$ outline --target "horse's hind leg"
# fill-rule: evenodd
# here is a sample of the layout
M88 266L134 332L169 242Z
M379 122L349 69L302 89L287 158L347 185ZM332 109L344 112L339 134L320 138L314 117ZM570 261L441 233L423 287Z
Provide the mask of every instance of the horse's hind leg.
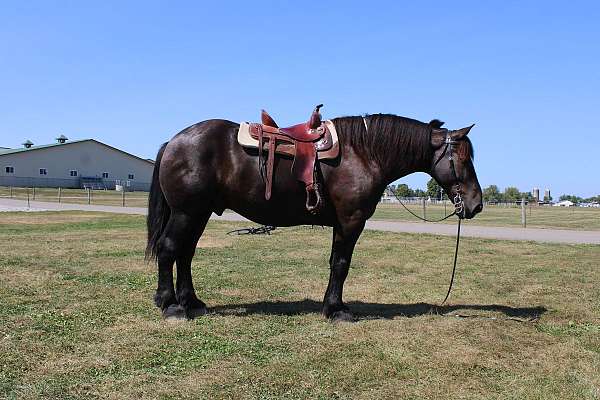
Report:
M161 239L160 253L158 257L159 265L159 290L160 286L160 276L170 275L170 286L173 287L172 272L173 261L177 266L177 275L176 288L174 299L166 306L161 307L166 318L193 318L206 312L206 305L196 297L193 285L191 271L191 263L197 243L207 223L211 213L209 212L196 216L192 216L185 213L173 210ZM157 298L159 294L157 290Z
M177 304L175 293L173 277L173 265L175 261L175 241L171 234L166 234L172 231L173 219L169 219L164 231L159 240L157 253L156 257L158 270L158 285L154 297L154 301L157 307L161 308L163 311L172 305Z

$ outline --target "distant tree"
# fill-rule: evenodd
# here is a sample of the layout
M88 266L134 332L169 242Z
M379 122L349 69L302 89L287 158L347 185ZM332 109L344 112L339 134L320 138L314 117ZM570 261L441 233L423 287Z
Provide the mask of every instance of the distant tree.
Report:
M427 195L433 199L439 199L441 194L442 189L441 187L434 178L432 178L428 181L427 186Z
M426 196L426 192L421 189L415 189L414 192L414 196L417 197L424 197Z
M598 196L593 196L585 199L584 201L587 202L591 203L592 202L600 202L600 195L596 195Z
M399 184L396 188L395 192L397 196L402 198L406 198L414 196L414 192L408 185L404 184Z
M502 199L502 195L496 185L491 185L489 186L483 190L483 200L488 202L491 201L499 201Z
M564 194L559 197L560 202L561 201L570 201L576 204L582 202L583 200L582 198L575 195L568 195Z
M521 199L521 192L515 187L507 187L504 192L503 195L503 200L509 202L516 201Z
M521 192L521 198L523 198L528 201L532 201L533 199L533 195L529 192Z
M553 200L552 196L550 195L545 195L543 201L545 202L549 202Z

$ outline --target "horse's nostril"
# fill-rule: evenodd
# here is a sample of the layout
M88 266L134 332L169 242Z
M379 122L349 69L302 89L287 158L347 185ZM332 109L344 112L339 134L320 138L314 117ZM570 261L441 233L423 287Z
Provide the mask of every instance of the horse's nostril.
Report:
M474 214L476 214L482 211L483 207L483 205L484 204L480 203L474 208L473 213Z

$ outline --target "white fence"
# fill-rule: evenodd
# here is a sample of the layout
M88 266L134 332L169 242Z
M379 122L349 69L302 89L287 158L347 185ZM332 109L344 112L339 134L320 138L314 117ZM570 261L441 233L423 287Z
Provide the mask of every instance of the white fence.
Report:
M50 188L84 188L85 186L84 182L86 177L60 178L17 177L11 176L0 176L0 186L13 187L27 187ZM150 191L150 182L140 182L132 180L100 179L105 189L113 190L117 184L123 185L128 191Z

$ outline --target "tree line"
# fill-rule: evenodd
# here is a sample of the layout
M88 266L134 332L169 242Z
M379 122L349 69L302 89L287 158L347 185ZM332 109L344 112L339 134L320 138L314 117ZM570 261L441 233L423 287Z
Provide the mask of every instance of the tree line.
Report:
M511 186L505 188L503 192L500 191L497 185L491 185L482 190L483 196L483 200L486 202L513 202L518 201L524 198L525 200L529 201L534 200L533 195L529 192L521 192L518 188ZM545 196L542 200L546 202L552 201L552 196L547 197Z
M427 184L427 189L423 190L419 188L414 189L409 187L407 184L391 185L390 187L394 192L396 196L401 198L424 197L429 197L433 199L447 199L446 195L443 191L441 187L435 180L436 179L431 178Z
M529 192L521 192L515 187L509 187L505 188L504 192L500 192L496 185L491 185L482 190L484 201L489 202L513 202L524 198L529 201L533 200L533 195ZM600 195L584 198L574 195L563 194L559 197L559 201L569 200L576 204L584 202L600 202ZM538 199L548 203L553 200L552 196L544 196L544 198Z
M559 197L559 201L563 201L568 200L576 204L581 203L589 203L596 202L600 203L600 195L594 196L588 198L584 198L574 195L570 195L564 194Z
M500 191L497 185L490 185L482 190L483 198L484 202L515 202L524 198L528 201L533 201L533 195L529 192L521 192L518 188L511 186L505 188L504 191ZM422 197L429 197L433 199L447 199L447 197L438 183L432 178L428 181L426 190L410 188L407 184L392 185L391 188L397 196L401 198ZM560 201L569 200L574 203L591 202L600 202L600 195L587 198L583 198L578 196L562 194L559 199ZM553 200L552 196L539 199L548 202Z

